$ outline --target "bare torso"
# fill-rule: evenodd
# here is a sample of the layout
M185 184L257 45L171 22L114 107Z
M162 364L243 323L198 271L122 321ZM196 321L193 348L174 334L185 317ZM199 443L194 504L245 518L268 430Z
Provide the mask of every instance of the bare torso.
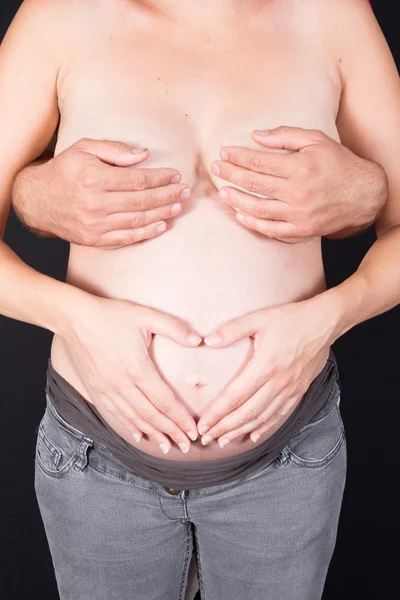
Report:
M263 149L251 139L251 130L290 125L321 130L339 141L335 122L340 94L340 76L315 20L309 16L303 2L264 3L266 7L258 15L238 14L235 19L206 26L180 25L142 11L132 2L80 3L81 18L76 23L74 43L61 71L58 85L61 119L56 154L82 137L118 140L149 149L150 157L142 167L169 166L180 170L183 181L191 186L193 194L177 217L168 221L168 231L157 238L112 251L71 245L67 282L100 296L127 300L153 307L183 319L203 337L224 321L257 309L310 297L325 289L320 238L308 244L288 244L267 238L238 224L233 209L220 200L216 190L229 183L212 174L209 167L223 145L238 145ZM149 352L162 376L195 418L200 416L206 404L235 376L254 351L251 337L218 351L205 346L184 348L156 334ZM167 458L173 460L204 460L237 454L254 447L253 441L239 438L222 451L216 443L205 447L193 444L188 456L173 445ZM67 353L64 339L54 336L51 357L54 368L90 401ZM138 446L116 421L109 424L131 444L144 451L164 458L157 444L143 439ZM257 443L262 443L270 434L264 434Z

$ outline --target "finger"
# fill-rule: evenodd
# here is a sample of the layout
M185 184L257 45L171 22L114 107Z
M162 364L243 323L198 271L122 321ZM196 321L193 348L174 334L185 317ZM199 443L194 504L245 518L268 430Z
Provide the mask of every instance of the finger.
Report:
M283 221L265 219L261 219L249 214L238 211L236 215L237 220L243 225L255 231L261 232L264 236L272 238L284 238L295 238L299 233L295 224Z
M171 340L183 346L188 347L198 346L203 339L186 324L183 320L161 312L143 306L142 316L141 314L142 323L151 333L158 334Z
M224 146L219 153L222 160L227 160L232 163L250 170L256 172L283 178L289 178L294 166L294 158L292 154L285 154L273 152L268 152L264 150L255 150L238 146Z
M104 140L98 140L87 138L82 138L75 143L75 147L82 151L97 157L102 161L110 165L116 165L120 167L131 166L143 161L148 158L149 152L147 148L137 148L121 142Z
M168 436L178 445L183 453L189 452L191 443L187 435L182 432L176 424L167 417L163 410L168 405L168 399L165 405L159 407L154 405L143 391L135 385L129 392L129 398L125 398L121 396L121 409L124 413L125 417L130 420L159 445L164 454L167 446L169 451L171 445ZM136 409L134 409L129 400L135 401Z
M150 239L162 234L167 228L166 222L159 221L140 228L125 230L108 232L102 235L95 246L110 249L117 249L125 247L146 239Z
M110 192L103 197L109 211L108 215L117 214L122 212L143 211L154 209L184 200L190 197L190 188L184 183L182 184L168 184L153 188L149 188L145 190L137 192Z
M291 207L284 201L272 199L258 199L253 196L232 187L225 186L219 189L218 193L222 201L237 209L239 209L260 219L265 219L287 221L291 213Z
M281 199L289 188L288 180L269 175L259 173L234 165L227 161L217 160L212 163L211 168L212 172L219 177L230 182L238 185L246 191L265 196L269 196L272 198L277 198Z
M160 376L152 361L149 358L142 374L135 382L138 388L143 392L150 402L146 410L146 415L139 413L144 418L158 429L165 432L178 444L183 443L190 445L189 438L194 439L197 437L197 427L195 421L188 411L176 398L173 392Z
M148 188L153 188L173 183L178 183L181 176L177 170L169 168L127 168L104 165L103 169L104 177L104 191L142 191ZM173 178L177 177L178 181Z
M253 336L260 331L260 311L255 311L253 312L233 319L225 323L209 334L204 339L205 343L210 346L220 348L228 346L247 337Z
M268 130L254 130L252 133L254 140L266 147L298 151L306 147L326 141L328 137L325 133L319 130L285 126L281 126Z
M122 395L115 392L115 398L110 398L104 399L104 404L109 412L115 418L122 424L126 426L136 440L135 433L137 429L142 432L159 445L163 453L167 453L171 446L171 442L165 434L158 430L144 419L140 417L130 403L126 401ZM134 385L130 391L130 395L131 399L135 399L136 403L149 404L148 399Z
M279 393L272 393L271 386L267 383L246 403L239 410L246 408L248 403L252 403L248 411L248 417L247 421L241 423L240 427L227 429L220 434L219 432L213 436L218 442L221 447L225 447L229 442L251 432L251 438L255 443L260 436L255 435L261 428L264 433L274 427L274 432L286 421L297 405L298 397L291 397L287 400L288 392L284 387ZM250 418L254 412L254 419Z
M211 430L220 420L243 404L265 384L265 374L263 369L261 369L256 359L252 357L241 374L234 378L232 382L227 386L222 395L212 402L202 415L197 425L198 430L201 435L206 432L208 436Z
M100 405L97 403L96 407L100 413L105 419L108 423L109 421L107 417L112 417L116 419L125 427L127 434L133 436L136 441L139 443L143 436L143 432L139 428L135 426L133 422L125 417L117 408L112 408L114 405L109 401L103 401ZM109 405L111 408L110 410Z
M182 204L178 202L157 209L142 211L117 213L108 217L104 222L104 226L107 232L110 231L115 231L141 228L154 222L175 217L182 209Z
M255 444L259 438L259 437L274 427L275 428L276 424L280 422L280 427L288 419L295 410L298 404L299 400L299 396L291 397L281 406L281 412L277 412L276 414L271 414L261 415L265 423L260 426L253 427L253 431L251 432L250 437Z
M220 443L223 438L232 441L235 437L233 433L250 424L254 426L248 431L252 431L257 426L261 425L264 422L258 420L258 416L265 410L267 388L263 384L252 396L237 408L229 412L212 427L207 432L206 436L203 436L202 443L204 445L213 439L221 438ZM206 418L207 422L211 422ZM236 437L240 436L237 433ZM225 445L224 443L221 447Z

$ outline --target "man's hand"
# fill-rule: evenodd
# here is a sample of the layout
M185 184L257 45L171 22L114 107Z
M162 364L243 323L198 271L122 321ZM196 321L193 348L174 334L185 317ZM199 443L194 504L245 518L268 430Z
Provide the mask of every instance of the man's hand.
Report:
M37 232L49 233L75 244L108 248L118 248L157 236L166 229L165 219L178 215L182 207L181 200L190 197L190 189L185 183L179 183L182 175L174 168L129 168L147 159L149 154L148 149L137 149L120 142L116 142L82 139L50 160L26 167L16 178L13 188L13 206L21 221Z
M205 344L217 349L225 347L246 337L254 337L254 354L239 375L228 384L221 395L206 408L197 425L204 445L213 439L217 440L221 447L225 446L224 440L230 441L251 432L251 438L255 443L260 435L271 429L277 430L293 412L311 383L323 368L329 355L329 349L335 335L335 314L339 312L332 303L328 294L321 294L313 299L269 307L229 321L205 338Z
M203 340L181 320L160 311L126 301L91 296L87 302L83 301L79 306L78 317L74 318L63 333L71 360L90 398L107 422L110 415L116 418L138 442L144 432L153 441L159 444L165 454L171 447L170 437L178 444L184 453L190 449L190 440L197 437L196 422L161 377L148 353L153 334L164 336L184 347L195 347Z
M229 186L220 187L219 194L222 200L238 210L235 217L244 225L269 237L290 243L298 243L324 236L334 238L351 235L366 228L376 220L387 199L387 183L385 171L377 164L361 158L319 130L309 130L291 127L277 127L264 135L257 130L253 131L253 140L267 148L293 151L289 153L269 152L234 146L222 147L220 154L221 160L214 161L211 168L213 172L223 179L231 182L252 193L271 197L263 199Z

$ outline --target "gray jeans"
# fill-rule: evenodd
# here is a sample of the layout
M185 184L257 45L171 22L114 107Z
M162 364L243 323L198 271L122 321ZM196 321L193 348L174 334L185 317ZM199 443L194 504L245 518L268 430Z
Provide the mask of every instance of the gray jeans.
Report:
M176 490L143 478L123 465L102 445L95 442L66 422L55 410L48 397L45 413L38 427L35 466L35 490L50 549L61 600L180 600L193 598L199 585L202 600L320 600L335 544L347 469L347 454L345 434L339 408L341 391L336 383L333 393L321 410L289 442L275 461L238 480L194 490Z

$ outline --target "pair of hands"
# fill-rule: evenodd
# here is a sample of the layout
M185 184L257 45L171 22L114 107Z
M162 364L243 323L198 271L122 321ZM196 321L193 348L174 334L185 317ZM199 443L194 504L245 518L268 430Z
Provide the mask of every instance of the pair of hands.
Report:
M263 135L254 130L252 138L264 148L293 150L291 155L233 146L221 148L221 160L214 161L210 167L220 178L249 190L249 194L227 185L218 190L221 200L239 209L235 216L243 225L268 237L294 243L317 237L341 237L363 229L375 220L386 199L386 179L384 171L376 164L362 159L321 131L279 126ZM38 165L27 166L16 178L13 190L13 205L20 219L30 228L40 233L55 236L75 244L113 249L123 247L162 234L167 228L166 220L180 213L182 202L191 195L188 186L180 182L181 174L173 168L124 168L137 165L148 159L149 151L117 142L82 139L50 160ZM269 196L269 200L257 198L253 193Z
M156 310L126 301L98 298L92 299L87 307L80 308L81 322L74 322L74 331L69 333L70 357L92 401L107 422L110 416L117 419L138 442L144 433L166 453L170 450L171 438L186 453L200 432L203 445L217 438L221 447L238 437L250 432L253 442L273 427L278 428L292 413L312 381L322 369L328 356L330 345L334 339L335 307L327 296L320 295L309 300L261 309L228 322L203 339L206 344L216 349L225 347L247 337L254 337L254 354L240 374L231 381L220 396L212 401L197 423L159 375L148 353L153 334L161 335L185 347L197 347L203 340L180 320Z
M197 424L159 375L148 354L153 333L162 335L184 346L194 347L203 340L179 319L133 303L92 297L82 319L72 324L68 335L72 351L71 358L92 401L106 420L112 415L139 441L144 432L167 453L173 439L185 453L199 434L207 433L202 440L217 439L222 444L250 432L253 440L273 427L278 428L289 416L314 378L324 366L333 338L335 306L329 306L329 296L320 295L314 299L260 310L229 322L219 328L220 342L209 336L203 341L214 348L222 348L248 336L254 336L255 354L243 371L208 408ZM364 200L365 181L374 182L379 190L384 176L375 165L358 157L320 131L280 127L264 135L253 132L254 139L265 147L292 149L293 153L285 154L232 147L221 148L221 158L210 167L222 178L248 190L250 195L227 185L219 190L220 199L239 209L235 216L246 226L268 236L292 243L342 230L350 224L354 228L374 220L385 199L383 194ZM182 192L189 187L180 182L181 175L176 169L125 169L145 161L149 152L131 148L125 144L83 139L42 165L29 167L17 177L14 187L13 202L16 211L30 228L49 233L73 243L108 248L119 248L160 234L158 227L181 210ZM271 199L258 199L252 193L264 195ZM29 194L29 203L22 202Z

